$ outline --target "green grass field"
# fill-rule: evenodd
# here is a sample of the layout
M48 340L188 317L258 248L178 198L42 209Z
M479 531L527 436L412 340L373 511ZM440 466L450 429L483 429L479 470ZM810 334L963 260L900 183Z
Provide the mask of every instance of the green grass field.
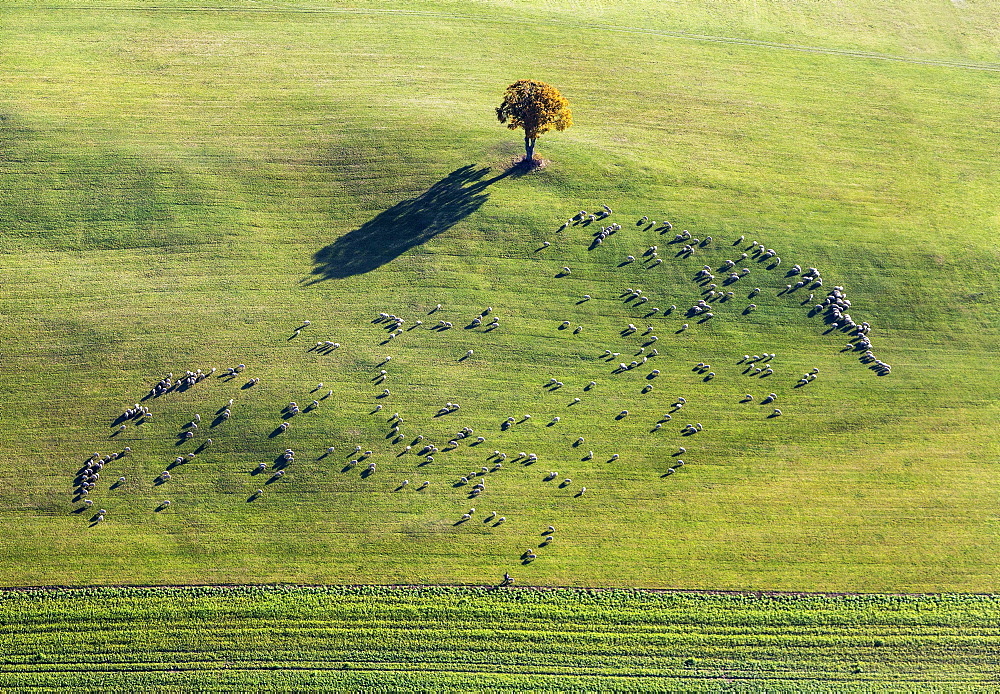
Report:
M1000 537L997 439L998 171L1000 76L996 8L975 2L840 3L835 10L787 3L616 3L390 3L371 8L308 2L211 6L174 0L156 6L7 3L0 14L0 324L3 445L0 453L1 585L207 584L211 583L493 584L507 571L522 585L885 592L996 591ZM522 146L491 114L506 84L526 76L554 83L574 107L574 128L539 139L548 167L528 176L502 175ZM804 291L780 296L793 263L821 268L825 288L845 286L855 319L872 322L874 351L894 369L879 378L803 307ZM642 288L653 306L686 308L702 295L692 278L703 263L716 267L755 240L779 251L780 269L758 263L706 325L674 315L651 318L619 298L625 288ZM149 399L153 420L116 435L112 421L167 373L242 364L248 367L235 381L213 376L185 392ZM87 512L72 497L74 475L85 459L129 446L133 453L106 466ZM555 231L571 214L609 204L623 230L589 251L590 228ZM655 326L659 354L641 368L614 376L605 349L634 360L643 339L618 335L627 323ZM643 214L716 241L687 260L675 258L667 237L634 224ZM437 453L430 464L400 450L417 435L442 448L464 426L487 441ZM484 465L495 449L509 457L475 501L455 482ZM743 376L740 356L776 352L768 379ZM385 345L379 311L423 322ZM284 478L249 474L290 447L297 453ZM343 468L356 445L373 452L374 476ZM305 404L333 392L274 437L285 404ZM214 443L158 486L158 474L209 437ZM489 305L502 326L491 332L463 327ZM658 243L664 264L618 263ZM689 401L660 431L651 431L678 395ZM197 412L204 420L191 443L176 438ZM784 414L771 420L758 400L770 391ZM386 438L394 411L403 416L402 441ZM762 289L755 314L740 314L754 285ZM233 417L213 427L212 419L231 397ZM327 355L309 349L326 339L343 345ZM795 381L815 366L821 377L802 389ZM691 370L698 361L713 364L710 382ZM686 466L664 478L682 444ZM686 422L703 422L703 433L681 437ZM434 417L446 401L461 403L460 412ZM534 466L513 462L520 451L538 454ZM503 525L483 522L491 510L508 519ZM502 432L504 419L533 417ZM539 548L549 524L555 540Z
M84 689L147 691L154 687L178 690L578 691L832 691L911 690L989 691L997 686L996 659L1000 605L995 597L963 595L915 596L839 596L740 595L561 590L546 591L469 588L106 588L6 593L0 599L0 686L49 690Z

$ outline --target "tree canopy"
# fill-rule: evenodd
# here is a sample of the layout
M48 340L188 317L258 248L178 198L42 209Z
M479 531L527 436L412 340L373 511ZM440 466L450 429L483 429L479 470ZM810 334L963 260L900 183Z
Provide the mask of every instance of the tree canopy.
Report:
M568 102L555 87L540 81L532 80L520 80L507 87L502 103L496 110L498 120L510 129L524 129L525 135L526 161L532 161L536 138L552 129L563 131L572 125L572 116Z

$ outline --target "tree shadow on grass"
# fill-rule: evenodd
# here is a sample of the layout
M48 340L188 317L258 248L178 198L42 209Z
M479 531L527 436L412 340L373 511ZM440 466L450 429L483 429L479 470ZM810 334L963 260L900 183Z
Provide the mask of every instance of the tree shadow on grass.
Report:
M468 165L455 170L418 196L399 202L356 229L347 233L314 254L313 278L305 284L313 284L330 279L340 279L369 272L391 261L408 250L424 243L448 229L480 208L489 199L485 189L493 183L506 177L520 173L516 166L490 178L486 178L490 168Z

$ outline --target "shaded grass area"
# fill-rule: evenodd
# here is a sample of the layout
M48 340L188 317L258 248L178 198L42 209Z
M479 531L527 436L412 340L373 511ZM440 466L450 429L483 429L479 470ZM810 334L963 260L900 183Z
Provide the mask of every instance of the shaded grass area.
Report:
M318 276L312 281L345 278L369 272L393 260L403 253L426 242L449 229L479 209L488 200L487 187L517 170L511 169L488 178L489 169L467 165L450 173L417 197L399 202L315 253L313 274Z
M815 595L715 594L460 587L261 587L228 587L59 589L4 593L0 599L0 682L6 687L59 689L97 686L114 690L160 686L195 688L325 689L363 686L401 691L474 690L502 688L563 691L576 688L622 691L717 691L721 688L799 691L803 689L862 690L877 687L943 686L975 689L995 685L999 603L995 596Z

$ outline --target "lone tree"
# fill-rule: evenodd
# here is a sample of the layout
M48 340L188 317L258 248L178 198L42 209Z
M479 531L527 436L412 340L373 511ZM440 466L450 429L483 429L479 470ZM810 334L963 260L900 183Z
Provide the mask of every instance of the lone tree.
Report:
M558 131L563 131L572 125L572 117L568 102L554 86L535 80L520 80L507 87L502 104L496 110L498 120L512 130L522 128L525 133L526 163L531 163L537 137L554 128Z

